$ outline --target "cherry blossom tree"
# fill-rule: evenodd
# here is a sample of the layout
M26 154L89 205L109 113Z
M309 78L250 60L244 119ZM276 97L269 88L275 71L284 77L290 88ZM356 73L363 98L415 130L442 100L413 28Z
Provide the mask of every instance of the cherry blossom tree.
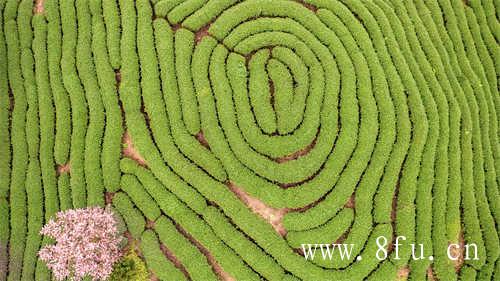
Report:
M54 275L57 280L63 280L67 278L74 281L80 281L86 276L91 277L93 281L100 280L104 280L109 277L113 269L113 265L121 258L120 243L122 238L118 231L115 219L112 212L109 208L92 207L81 209L67 210L56 214L56 218L49 221L42 229L40 233L55 239L55 244L45 246L39 252L40 259L45 262Z

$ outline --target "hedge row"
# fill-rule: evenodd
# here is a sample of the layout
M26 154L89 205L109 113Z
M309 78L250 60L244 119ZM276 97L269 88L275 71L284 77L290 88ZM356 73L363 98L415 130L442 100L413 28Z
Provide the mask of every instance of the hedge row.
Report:
M194 34L188 30L182 29L175 33L175 63L176 75L178 80L180 103L182 107L183 118L187 129L192 135L196 134L200 129L199 112L198 114L196 99L192 81L192 76L190 66L191 57L194 46Z
M0 138L0 217L4 218L0 224L0 267L7 268L9 259L7 246L9 241L10 230L9 221L9 202L8 198L11 172L11 155L10 132L9 128L10 122L10 98L8 80L8 75L7 71L8 67L6 43L6 39L4 35L4 29L0 27L0 64L5 66L0 71L0 131L3 132ZM0 21L3 28L4 14L5 1L0 1ZM7 271L5 270L0 273L0 280L7 280Z
M16 20L18 5L18 1L12 0L5 3L3 26L7 50L7 69L9 80L9 85L11 89L14 101L14 107L11 113L11 128L16 128L11 133L12 156L10 185L8 193L9 197L9 206L17 206L10 209L10 237L8 247L9 251L8 278L9 281L20 280L21 276L26 239L27 222L26 195L25 185L26 177L26 172L28 165L28 152L26 136L26 122L27 100L21 69L21 50L20 37Z
M251 280L255 279L255 275L248 269L234 252L219 240L210 228L198 217L194 211L184 204L172 193L165 188L150 172L134 163L129 160L127 170L134 169L134 173L140 181L143 187L151 196L162 211L164 213L175 221L189 233L196 240L200 242L231 275L236 277L240 276L246 279L251 278Z
M266 71L266 64L269 59L270 53L268 49L263 49L256 52L252 59L248 64L250 78L248 84L249 89L248 94L258 127L267 134L271 134L276 131L277 124L276 123L276 113L274 112L273 105L271 102L271 95L269 95L270 89L269 80L268 74Z
M87 100L89 117L87 131L85 136L84 167L85 179L88 205L103 205L103 198L102 194L104 190L103 181L103 173L101 167L102 140L104 127L104 108L99 86L97 80L95 67L93 63L92 50L92 23L88 0L75 1L77 14L78 32L78 41L76 51L76 62L78 74Z
M38 108L40 127L40 157L41 171L44 195L44 210L45 220L50 219L59 209L59 202L57 188L57 183L54 158L54 154L55 138L54 139L55 125L54 102L49 80L49 67L47 49L47 22L42 16L38 15L33 17L34 35L33 45L35 62L35 72L38 96Z
M72 125L70 111L70 102L67 91L64 87L62 80L61 66L62 46L62 34L59 1L55 0L46 0L44 5L47 21L47 44L50 84L54 101L56 122L54 152L55 161L59 166L68 163L70 150Z
M127 228L130 233L135 239L139 239L145 228L146 223L144 218L142 214L134 205L134 204L126 194L122 193L117 193L113 198L113 206L118 213L120 214L127 226Z
M102 153L100 156L100 164L102 168L103 182L106 190L113 192L119 189L120 177L119 159L121 158L121 141L123 133L122 120L122 115L118 100L117 90L114 70L119 64L119 58L113 58L119 56L119 52L117 38L109 38L116 36L116 26L107 22L111 21L115 23L119 19L112 19L119 15L112 16L116 13L114 10L113 1L104 1L94 0L90 2L90 6L92 17L92 54L95 62L94 64L105 113L105 122L104 135L102 141ZM111 30L107 31L108 24ZM110 8L112 11L105 11ZM107 54L107 53L109 53L109 60ZM106 14L111 12L111 15ZM103 24L106 23L106 28Z
M0 91L2 94L0 98L0 131L4 132L0 137L0 196L5 197L9 194L8 193L10 182L11 160L11 154L10 133L9 128L11 115L10 112L10 92L8 76L8 67L6 43L6 39L4 35L4 28L1 28L0 31L0 64L5 66L0 71ZM3 27L4 21L4 13L5 1L0 1L0 21Z
M77 72L76 59L76 51L78 43L77 28L77 19L75 7L75 1L71 0L60 1L60 12L62 31L62 44L61 67L63 84L70 97L72 126L70 152L71 174L70 181L73 206L77 208L85 207L87 200L87 196L85 184L85 174L84 170L85 160L85 137L87 129L89 111L84 90Z
M300 248L302 244L307 244L311 241L314 241L314 243L324 243L326 244L335 241L348 231L351 226L354 219L354 213L352 209L345 208L341 211L334 217L330 220L324 224L318 227L301 231L292 231L288 232L286 238L289 245L294 248Z
M178 23L182 21L189 15L200 9L207 1L205 0L186 0L188 1L184 1L175 7L168 13L167 18L170 22L174 23Z
M419 166L421 159L433 159L436 145L438 145L437 140L437 124L434 120L430 129L432 129L432 133L429 140L427 140L427 135L421 136L413 136L413 141L416 142L420 139L420 144L416 146L411 146L410 152L413 156L413 164L406 166L406 170L412 172L407 178L407 182L411 188L410 189L407 194L408 197L406 202L410 202L410 198L418 196L429 196L429 191L427 193L423 192L423 194L417 194L415 189L417 188L417 177L419 176L420 172L414 168ZM438 112L438 107L435 105L433 105L433 98L430 94L428 89L427 95L425 100L423 104L419 100L418 96L412 96L410 104L412 104L412 119L415 122L420 122L426 118L425 114L423 114L424 106L430 109L434 109L433 116L437 116ZM428 178L427 183L427 190L429 190L429 185L429 181L432 181L434 177L434 173L438 173L440 178L446 172L443 168L447 160L439 157L440 161L436 163L436 171L434 171L434 163L432 160L430 166L424 167L422 175ZM399 160L401 164L404 159L405 150L406 150L409 142L408 137L409 130L400 130L403 132L403 136L407 136L398 144L398 150L394 150L394 155L399 155L398 160L390 163L394 163L392 167L396 167ZM415 85L413 89L414 90L413 94L418 95L418 89L422 87L425 89L427 82L425 76L422 76L422 74L418 74L418 71L414 68L415 62L411 62L409 65L413 67L413 71L417 71L417 74L420 75L416 80L418 81L418 85L414 80L413 85ZM445 123L447 111L446 106L448 101L443 98L443 94L435 98L439 100L439 108L442 109L441 112L442 116L441 121L443 125L447 125ZM438 153L443 157L446 157L444 147L446 147L446 141L444 140L439 143L440 149ZM407 119L404 119L404 112L408 112L404 110L404 106L400 98L399 106L403 108L403 117L400 118L401 121L409 124ZM392 178L394 182L398 175L397 170L394 172L392 172ZM413 80L413 78L406 75L404 82L407 82ZM379 151L380 155L384 155L384 157L388 157L389 150L388 152L386 149L384 153L380 152ZM436 84L436 80L432 80L431 83L434 87L440 87L440 85ZM196 88L201 90L205 91L206 87L202 85ZM415 108L419 109L419 115L415 116L414 109ZM421 219L429 218L428 214L422 214ZM427 125L424 124L422 128L425 133L427 130ZM420 182L418 186L426 186L425 181ZM386 181L386 186L390 186L391 179ZM427 240L430 235L427 229L427 234L424 235ZM403 57L403 61L399 60L399 64L406 64ZM238 69L238 71L234 71L241 75L241 71L236 67L232 69ZM196 65L203 66L209 63L201 63ZM386 134L386 138L390 139L391 134ZM370 177L366 177L369 179L375 176L369 173ZM455 116L454 123L456 127L457 121ZM211 53L210 49L209 51L203 51L203 53ZM442 194L443 193L441 188L437 188ZM455 113L457 109L455 103L454 107ZM208 43L205 44L211 44L208 40L204 40ZM382 202L382 196L380 196L380 202ZM426 208L422 205L422 211ZM391 206L388 204L384 204L384 206ZM240 11L246 10L243 7ZM386 60L390 57L386 56L385 58ZM448 138L445 133L444 138ZM209 140L209 143L212 144L212 141ZM411 229L411 226L405 229ZM376 66L375 62L372 66ZM442 182L440 186L444 186ZM201 42L200 47L204 42ZM385 63L390 64L390 61ZM398 88L398 85L393 86ZM222 109L217 111L222 112ZM390 211L385 213L390 214ZM248 9L248 6L244 7ZM232 17L233 19L238 17ZM399 58L401 60L401 54ZM401 90L404 90L399 86ZM419 199L421 200L425 202L425 200ZM383 105L382 101L380 104ZM224 155L220 157L225 157ZM382 157L378 159L383 159ZM377 170L380 172L382 170ZM390 210L389 208L385 210ZM402 76L405 76L403 73ZM213 146L210 147L213 149ZM257 39L254 41L258 41ZM372 58L373 60L373 53ZM393 80L396 81L396 79Z
M159 239L176 257L186 269L189 274L189 277L193 280L217 280L217 278L208 262L206 257L186 238L178 232L172 221L162 215L155 223L155 231L158 233Z
M93 16L100 17L100 21L104 21L105 25L105 36L108 55L109 55L109 64L115 69L119 69L121 64L120 45L121 19L118 5L118 1L102 1L98 0L96 1L91 1L91 5L95 6L95 12L93 12ZM99 7L102 2L102 12L100 12ZM98 34L102 36L100 33L104 31L99 31ZM104 49L101 45L100 50ZM96 64L96 68L97 68L99 64ZM101 26L96 28L102 28ZM95 30L92 32L96 32ZM99 25L100 23L96 24Z
M244 233L238 231L220 211L213 207L208 207L202 216L206 222L213 230L216 234L221 239L238 254L250 266L263 277L269 280L281 280L285 273L282 267L278 264L257 245L248 240Z
M181 151L193 161L217 179L223 181L227 176L218 159L213 156L208 149L203 146L195 139L190 135L198 133L200 129L198 111L191 80L191 70L189 67L190 53L185 51L174 60L174 53L172 47L169 47L173 44L172 40L159 42L162 40L166 40L173 37L170 30L159 24L154 25L155 32L163 34L155 38L158 60L160 64L160 71L161 85L162 89L169 89L169 94L164 96L164 100L166 112L161 112L162 115L168 113L168 120L173 128L170 133ZM193 34L187 31L183 32L179 32L174 44L181 46L179 50L192 49L192 42ZM177 64L180 70L176 72L167 70L174 69ZM188 121L184 125L183 119Z
M498 259L498 239L493 221L490 214L491 210L487 205L488 199L495 203L495 197L498 198L497 191L488 194L493 197L487 199L485 196L485 188L491 191L493 186L498 186L498 183L494 183L490 180L486 180L486 186L483 172L480 170L484 160L486 164L490 166L486 172L486 178L491 178L491 165L490 155L481 156L481 151L488 151L489 141L486 137L488 128L484 122L488 117L488 111L484 104L484 94L488 95L488 90L485 86L485 78L479 71L478 59L467 55L468 47L473 49L470 51L475 51L471 44L471 36L468 29L462 28L458 22L466 21L463 11L459 11L454 3L450 3L447 1L443 1L439 3L443 14L450 16L450 39L457 47L456 54L459 66L464 73L469 78L471 83L467 88L468 92L474 91L475 94L467 94L466 99L462 99L461 103L468 104L471 109L472 125L472 141L474 152L472 156L472 171L474 174L474 189L471 187L467 189L469 199L463 201L464 208L477 208L477 213L472 211L472 215L479 214L479 220L472 221L472 217L468 216L464 218L466 225L466 239L469 241L479 240L482 245L481 236L481 230L477 228L483 229L482 237L487 248L487 264L481 272L481 279L488 279L492 275L494 260ZM480 263L469 262L479 269L484 261L482 258ZM494 214L498 212L498 206L491 206ZM469 196L473 191L477 197L476 202L472 201L476 198ZM485 249L481 246L479 252L485 254ZM469 225L469 231L467 231L467 225Z
M121 180L121 184L122 190L126 192L129 197L134 204L144 215L147 219L153 221L157 219L160 215L160 210L157 205L151 197L143 188L143 187L136 178L132 176L124 175Z
M273 57L284 64L290 70L294 85L292 89L293 95L291 98L289 106L290 116L293 129L297 128L304 117L304 115L309 85L309 78L307 66L305 64L293 51L288 48L280 47L275 47L272 52Z
M60 206L60 210L65 210L72 209L73 207L72 195L70 183L70 177L68 173L64 173L60 175L59 174L57 183L59 198Z
M41 240L39 232L43 224L43 195L39 154L40 142L40 132L39 107L38 101L40 93L37 90L37 84L35 80L33 51L44 47L37 44L42 42L33 42L33 38L31 21L33 20L35 31L40 31L36 28L41 19L37 17L32 17L32 1L21 1L18 12L18 24L20 34L31 35L30 38L21 39L22 52L21 55L21 66L24 79L28 105L26 120L26 135L28 147L29 162L26 174L27 214L27 226L26 245L24 253L23 266L21 280L32 280L35 272L37 256Z
M293 80L292 76L285 65L274 59L270 59L267 64L267 71L269 74L269 78L273 81L274 89L275 89L273 94L274 110L276 111L277 125L278 134L287 134L293 131L297 125L292 122L294 116L291 115L290 108L293 96Z
M164 255L160 249L160 245L158 239L153 231L147 230L142 234L141 239L141 250L145 258L146 264L151 271L161 280L188 280L184 274L169 261Z

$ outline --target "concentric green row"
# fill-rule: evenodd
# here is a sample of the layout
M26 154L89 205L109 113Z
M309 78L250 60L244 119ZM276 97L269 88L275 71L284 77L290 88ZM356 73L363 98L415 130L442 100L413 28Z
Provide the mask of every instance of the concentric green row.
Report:
M430 265L439 280L493 280L500 276L499 195L498 72L499 59L497 5L491 0L471 0L468 7L460 0L417 1L308 1L318 10L311 10L296 1L251 0L247 1L150 1L45 0L45 14L32 16L33 1L1 1L2 21L0 59L8 66L0 71L0 130L7 133L0 135L0 214L11 219L0 223L0 262L8 259L8 274L0 272L0 280L48 280L49 273L35 256L42 242L38 233L44 221L61 209L104 204L104 191L116 192L112 204L124 220L129 232L138 240L149 268L162 280L188 278L162 254L160 243L172 251L192 280L217 279L204 252L205 248L222 268L236 279L385 280L409 264L411 280L424 279ZM240 201L228 188L229 183L239 186L252 196L275 208L295 208L283 218L287 234L284 238ZM328 243L340 239L358 245L351 260L307 261L294 250L302 243ZM478 244L480 260L466 262L458 273L445 253L449 242L457 242L462 231L467 243ZM383 263L375 259L375 237L401 235L408 237L396 260L393 255ZM119 155L125 125L137 149L147 162L147 169ZM434 260L410 261L410 243L426 244L426 256L434 255ZM70 173L56 174L56 166L70 165ZM288 157L307 146L311 149L298 158ZM343 206L352 195L355 203L354 210ZM118 90L115 69L120 71L121 81ZM197 141L201 132L209 146ZM363 261L354 261L357 254L364 256ZM146 219L155 223L146 228Z

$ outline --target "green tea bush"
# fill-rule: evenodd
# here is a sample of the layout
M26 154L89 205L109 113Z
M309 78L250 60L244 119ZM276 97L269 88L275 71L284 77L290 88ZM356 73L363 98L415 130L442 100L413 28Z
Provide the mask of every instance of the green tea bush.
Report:
M145 264L143 260L138 256L134 245L128 251L121 259L121 260L114 265L113 271L107 280L112 281L141 281L149 279L149 274Z
M178 268L177 268L164 256L159 247L159 243L155 233L150 230L147 230L142 234L141 239L141 250L144 255L145 260L148 267L153 271L156 276L162 280L188 280Z
M37 234L44 221L59 210L110 204L121 222L120 232L132 239L146 263L137 269L143 277L152 273L161 280L214 280L227 277L239 280L395 280L407 270L409 280L427 279L430 273L438 280L496 280L500 273L500 194L499 89L500 55L497 4L494 0L469 1L449 0L426 1L284 0L139 0L46 0L34 10L34 1L0 0L1 29L0 37L0 81L0 209L0 257L7 261L7 271L0 271L0 280L50 280L51 272L36 259L36 250L50 242ZM355 245L349 258L307 260L300 252L301 244L337 242ZM447 257L448 244L463 242L477 245L479 258L457 263ZM132 251L117 269L115 279L130 279L140 259ZM385 236L389 245L398 235L407 238L397 251L386 244L387 259L376 259L378 236ZM410 243L424 244L424 260L413 260ZM125 131L134 145L122 148Z

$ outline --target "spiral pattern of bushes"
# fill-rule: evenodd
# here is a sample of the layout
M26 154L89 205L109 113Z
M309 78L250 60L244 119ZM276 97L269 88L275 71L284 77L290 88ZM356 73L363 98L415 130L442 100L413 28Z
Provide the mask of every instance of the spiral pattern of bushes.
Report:
M141 255L152 273L161 280L397 280L407 275L411 280L497 280L500 276L500 195L499 86L500 61L498 3L492 0L410 0L311 0L303 1L281 0L43 0L39 12L32 1L0 0L0 191L0 218L0 244L0 280L50 280L50 273L35 255L45 242L38 234L41 227L58 210L111 203L130 239L139 241ZM337 241L355 246L350 259L306 260L299 250L304 243L331 243ZM479 259L457 264L446 255L449 243L476 243ZM283 214L279 231L248 204L247 197ZM396 236L407 237L397 253L388 245L388 259L376 260L376 238L382 236L391 244ZM139 163L122 153L122 139L125 132L144 161ZM424 260L412 260L410 243L425 245Z

